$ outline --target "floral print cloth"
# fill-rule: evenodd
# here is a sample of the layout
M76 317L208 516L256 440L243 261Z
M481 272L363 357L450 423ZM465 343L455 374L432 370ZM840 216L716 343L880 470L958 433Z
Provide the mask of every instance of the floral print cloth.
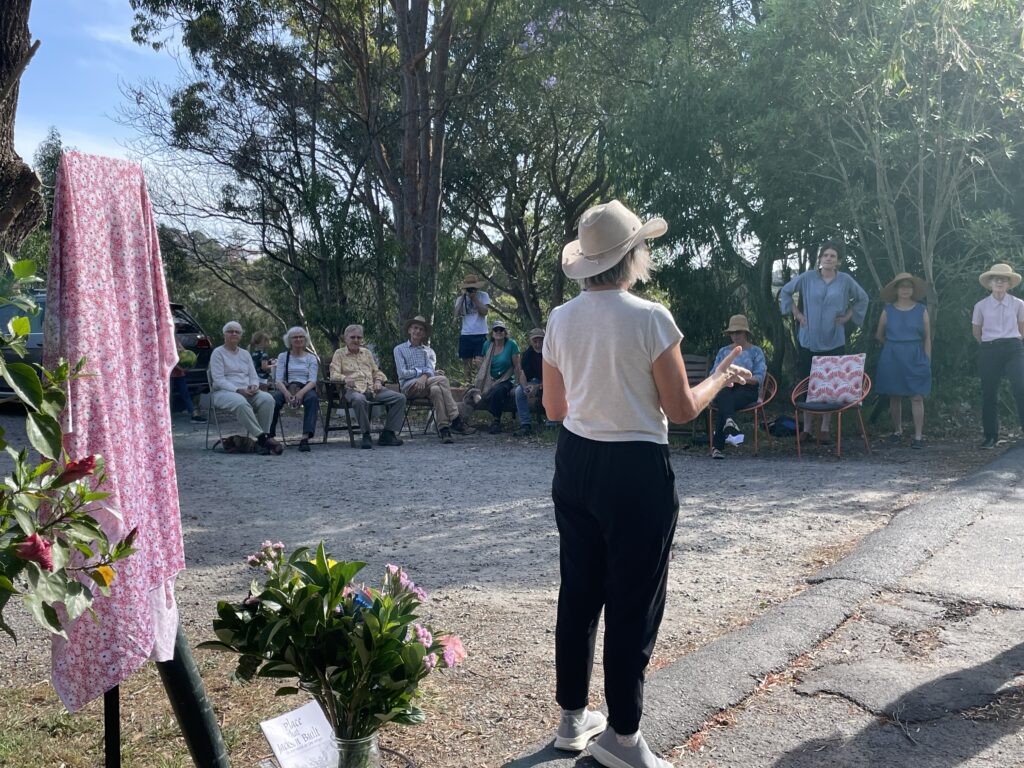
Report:
M61 157L56 183L44 334L44 360L51 367L60 356L74 362L86 356L85 373L95 374L70 383L65 417L65 446L71 459L99 453L106 462L105 504L117 514L103 512L97 515L110 539L121 539L137 526L136 554L118 563L110 598L99 597L94 604L98 623L84 615L69 628L67 642L55 636L52 647L53 687L71 712L123 681L148 659L171 660L178 619L173 585L184 562L169 406L169 373L177 361L174 328L163 273L154 218L141 167L134 163L71 152Z

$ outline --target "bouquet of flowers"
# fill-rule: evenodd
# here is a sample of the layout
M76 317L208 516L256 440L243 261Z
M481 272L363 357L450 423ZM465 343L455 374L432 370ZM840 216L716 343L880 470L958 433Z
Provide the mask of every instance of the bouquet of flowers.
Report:
M202 647L239 654L235 677L249 682L253 677L287 678L298 682L278 688L278 696L307 690L321 706L338 739L353 740L368 737L386 723L414 724L424 721L423 713L414 703L420 681L437 667L451 668L466 657L460 638L452 634L439 634L418 621L417 610L427 596L398 566L388 565L379 588L353 584L353 580L366 563L331 560L321 540L314 553L304 546L285 557L283 544L266 541L259 552L248 557L249 565L264 572L263 585L253 580L249 596L241 604L220 600L213 626L217 640L201 643Z

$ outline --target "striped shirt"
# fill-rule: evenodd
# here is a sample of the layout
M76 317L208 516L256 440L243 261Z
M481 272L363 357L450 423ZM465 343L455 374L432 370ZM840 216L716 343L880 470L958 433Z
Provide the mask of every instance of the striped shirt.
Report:
M397 374L400 386L403 390L417 378L425 374L432 376L436 375L436 354L433 349L426 345L413 346L410 340L393 348Z

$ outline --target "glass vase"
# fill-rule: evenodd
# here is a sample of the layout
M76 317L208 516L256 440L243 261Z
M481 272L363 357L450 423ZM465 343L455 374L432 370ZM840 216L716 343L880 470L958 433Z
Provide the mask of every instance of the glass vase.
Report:
M381 754L378 743L378 734L375 732L366 737L358 739L350 739L336 738L335 742L338 750L338 759L337 768L382 768Z

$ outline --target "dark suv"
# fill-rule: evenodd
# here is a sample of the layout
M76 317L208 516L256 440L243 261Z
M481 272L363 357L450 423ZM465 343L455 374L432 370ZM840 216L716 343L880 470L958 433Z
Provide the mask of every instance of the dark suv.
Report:
M212 349L211 341L196 321L184 308L182 304L170 303L177 338L184 348L195 352L197 357L195 366L187 370L187 379L190 393L197 394L207 391L207 369ZM45 293L37 293L34 297L39 307L39 313L30 317L30 333L26 343L26 357L20 358L8 349L4 349L4 355L8 362L20 361L35 365L42 364L42 326L46 300ZM0 306L0 327L5 328L13 317L25 314L18 308L11 305ZM0 377L0 396L8 396L13 394L5 380Z

